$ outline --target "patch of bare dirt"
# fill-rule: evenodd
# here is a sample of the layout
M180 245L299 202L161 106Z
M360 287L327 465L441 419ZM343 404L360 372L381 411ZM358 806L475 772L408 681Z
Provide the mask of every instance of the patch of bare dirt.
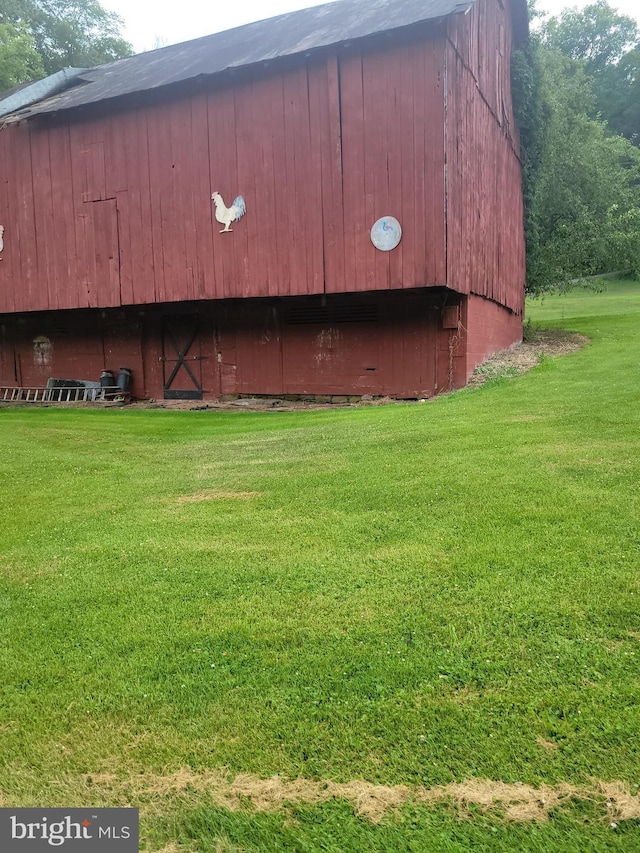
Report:
M547 750L555 750L559 749L559 744L556 742L547 740L541 737L536 737L536 744Z
M459 811L468 812L471 806L476 806L484 811L497 810L503 812L506 818L513 821L524 822L535 821L542 822L548 819L550 811L559 807L563 802L575 796L579 790L568 785L561 785L554 788L544 785L537 788L522 784L509 784L498 781L479 779L474 779L459 783L454 783L429 790L415 798L419 801L432 802L450 801Z
M188 848L177 844L174 842L170 842L169 844L159 850L155 851L155 853L189 853L195 848L191 847ZM220 845L216 845L216 853L222 853L224 848Z
M250 500L260 494L259 492L243 492L221 491L204 491L196 494L179 496L175 502L179 504L196 503L209 501L226 500L239 500L243 501Z
M606 797L606 805L612 817L618 820L640 819L640 797L631 794L628 788L622 783L617 781L608 783L600 782L596 782L595 785L598 792L602 795Z
M567 784L534 786L482 779L475 779L430 788L401 785L376 785L362 780L340 783L329 780L288 779L278 776L265 779L248 774L241 774L233 777L221 771L198 773L184 768L168 776L141 774L126 780L118 780L107 774L90 777L93 790L105 786L111 798L144 804L143 811L153 811L156 806L166 804L166 797L188 798L204 791L215 805L234 811L250 808L258 812L280 811L293 804L318 804L334 799L346 800L351 803L355 813L376 824L409 802L427 804L451 804L462 817L468 817L474 807L489 812L497 812L512 822L545 822L551 812L569 805L572 801L583 800L602 803L603 819L610 821L622 821L640 818L640 798L623 782L594 780L590 785L576 786Z

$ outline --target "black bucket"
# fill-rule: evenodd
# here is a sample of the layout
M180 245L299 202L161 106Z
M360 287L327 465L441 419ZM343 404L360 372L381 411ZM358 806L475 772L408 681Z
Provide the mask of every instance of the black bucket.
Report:
M103 388L112 388L116 385L115 378L113 372L106 370L102 370L100 377L100 386Z
M131 370L125 367L121 367L117 379L117 386L121 392L126 393L129 389L131 382Z

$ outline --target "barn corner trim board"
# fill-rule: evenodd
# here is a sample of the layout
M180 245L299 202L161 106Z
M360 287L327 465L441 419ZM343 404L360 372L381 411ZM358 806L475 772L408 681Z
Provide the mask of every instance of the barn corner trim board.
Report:
M11 250L0 254L0 385L40 385L55 373L91 380L120 363L131 364L133 396L211 399L228 394L429 396L464 384L478 361L521 338L524 291L524 236L520 164L510 85L510 53L528 34L526 0L337 0L329 4L302 10L91 69L70 69L0 97L0 221L11 222ZM51 340L51 365L34 356L33 340Z

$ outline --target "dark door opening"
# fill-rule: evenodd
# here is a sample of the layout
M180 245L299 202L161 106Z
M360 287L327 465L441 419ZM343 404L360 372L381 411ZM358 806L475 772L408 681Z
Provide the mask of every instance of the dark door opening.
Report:
M163 318L162 340L163 352L162 358L163 366L163 381L164 399L201 400L203 395L202 382L202 357L200 349L199 328L198 318L190 315L178 315Z

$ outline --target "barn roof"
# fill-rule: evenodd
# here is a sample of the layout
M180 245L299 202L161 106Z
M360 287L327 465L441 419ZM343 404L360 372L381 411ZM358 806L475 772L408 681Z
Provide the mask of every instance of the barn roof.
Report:
M15 120L39 113L50 113L152 90L198 78L214 76L227 71L320 49L468 11L476 0L335 0L326 4L281 15L190 41L129 57L87 70L69 69L76 72L68 77L69 88L59 93L47 92L43 80L21 90L21 103L9 99L0 99L0 116L14 114ZM524 0L511 0L514 8L525 7L525 35L526 31L526 8Z

